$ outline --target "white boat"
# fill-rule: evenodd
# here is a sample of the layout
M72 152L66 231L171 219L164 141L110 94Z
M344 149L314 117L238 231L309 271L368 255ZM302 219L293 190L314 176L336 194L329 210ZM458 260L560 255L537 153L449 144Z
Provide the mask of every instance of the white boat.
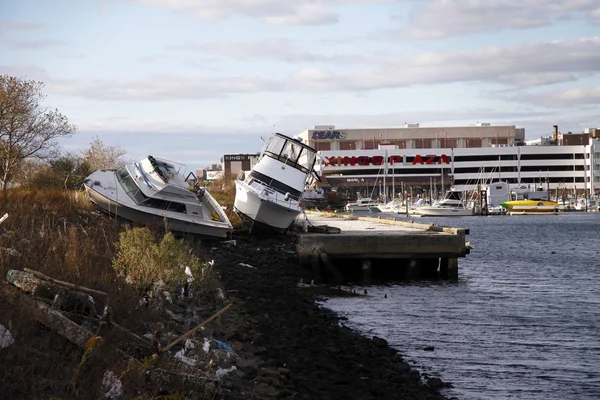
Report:
M431 205L425 205L415 208L414 214L422 216L466 216L473 215L473 210L466 207L462 191L454 190L448 190L443 200Z
M167 223L168 229L172 231L217 237L225 237L233 228L227 216L221 207L206 189L202 188L192 191L183 175L186 166L174 162L148 156L139 162L129 163L116 170L100 170L93 173L83 182L92 203L101 210L108 213L136 223L146 224Z
M386 213L403 213L407 210L406 209L405 205L402 199L398 197L384 204L379 204L377 207L379 211Z
M363 211L380 210L381 203L378 202L369 197L363 197L357 193L358 196L356 201L352 202L348 202L344 207L345 212Z
M297 140L275 132L269 139L256 164L244 180L236 180L236 194L234 204L234 208L240 217L251 225L251 231L257 224L264 225L277 231L284 231L288 229L298 215L302 212L301 201L306 183L313 172L317 151Z

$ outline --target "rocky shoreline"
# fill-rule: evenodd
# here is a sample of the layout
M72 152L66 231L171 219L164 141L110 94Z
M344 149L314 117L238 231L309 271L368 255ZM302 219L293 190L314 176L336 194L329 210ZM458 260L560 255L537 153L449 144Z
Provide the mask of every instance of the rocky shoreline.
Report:
M240 357L234 361L236 369L219 389L219 396L225 399L259 399L282 398L308 399L446 399L438 390L446 384L436 378L425 379L380 338L366 338L341 324L341 319L328 310L318 306L315 301L323 297L341 294L337 288L317 287L299 287L300 279L310 282L309 271L299 268L296 260L292 238L285 236L272 238L236 238L235 243L218 243L206 244L205 255L215 260L214 267L217 271L226 296L235 306L223 316L220 324L214 328L213 337L229 344Z

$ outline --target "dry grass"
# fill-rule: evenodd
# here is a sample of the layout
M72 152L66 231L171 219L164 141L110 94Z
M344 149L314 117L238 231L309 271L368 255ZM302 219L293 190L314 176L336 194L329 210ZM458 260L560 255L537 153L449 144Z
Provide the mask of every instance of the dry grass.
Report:
M226 213L234 228L239 229L243 228L243 223L238 215L234 212L235 186L235 182L234 184L235 176L231 175L212 182L209 188L210 193L220 205L226 207Z
M37 190L11 189L0 193L0 216L7 212L10 217L0 225L0 248L16 250L20 255L5 250L0 252L0 280L5 281L7 272L11 269L21 270L28 268L39 271L54 278L108 293L113 313L113 320L140 335L151 332L154 324L163 318L157 312L140 306L140 297L137 291L114 272L113 261L117 253L116 245L124 228L117 222L95 212L84 192L69 192L62 190ZM3 394L7 398L94 398L91 394L97 390L106 366L96 361L90 360L78 369L84 351L32 319L23 306L7 304L0 295L0 324L9 328L15 339L15 344L0 350L0 365ZM79 396L67 391L77 369L78 375ZM103 307L101 298L97 308Z

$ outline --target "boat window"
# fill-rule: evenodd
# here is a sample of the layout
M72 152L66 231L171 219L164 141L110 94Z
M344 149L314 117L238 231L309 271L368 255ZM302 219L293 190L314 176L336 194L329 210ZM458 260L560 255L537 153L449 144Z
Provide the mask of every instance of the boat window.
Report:
M284 138L274 135L276 136L271 137L271 138L266 147L265 151L269 152L277 156L280 156L286 144L286 140Z
M154 208L182 213L186 213L186 209L185 205L180 203L167 201L155 198L147 198L141 205Z
M142 202L146 197L140 190L133 180L133 179L125 167L121 167L117 172L118 179L121 185L124 189L127 194L138 204Z
M306 171L311 171L313 167L316 157L316 153L305 148L298 159L298 163L302 168L308 170Z

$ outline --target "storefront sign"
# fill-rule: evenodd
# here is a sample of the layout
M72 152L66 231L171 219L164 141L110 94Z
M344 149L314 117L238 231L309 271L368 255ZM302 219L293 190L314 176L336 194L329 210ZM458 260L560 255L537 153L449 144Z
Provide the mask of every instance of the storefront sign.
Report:
M255 157L258 155L242 154L237 154L235 155L224 155L224 161L245 161L249 160L253 157Z
M352 156L350 157L333 156L329 157L325 157L325 161L324 166L370 166L368 165L380 166L384 164L385 160L384 156ZM448 157L444 154L440 155L415 155L412 161L412 165L418 164L423 165L450 164ZM388 162L390 165L399 164L407 164L407 156L397 155L388 156Z
M312 134L312 139L315 140L324 140L343 139L346 137L346 133L344 131L334 130L319 130L317 131L313 131Z

